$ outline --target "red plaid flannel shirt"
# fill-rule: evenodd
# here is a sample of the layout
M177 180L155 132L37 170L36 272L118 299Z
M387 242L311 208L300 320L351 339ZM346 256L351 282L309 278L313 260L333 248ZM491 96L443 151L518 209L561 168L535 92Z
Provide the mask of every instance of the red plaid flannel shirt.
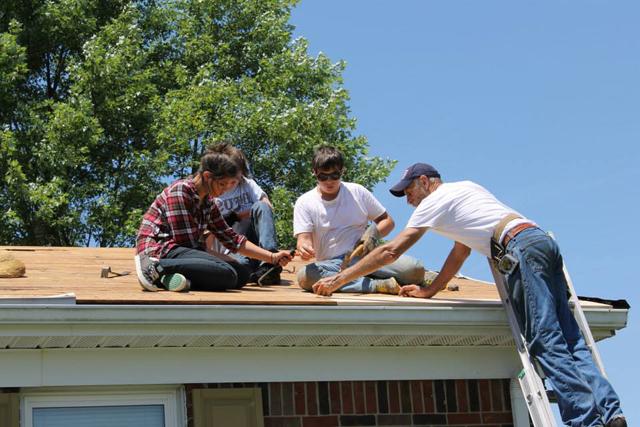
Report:
M144 215L137 235L136 244L137 253L143 253L149 256L160 258L165 257L170 250L176 246L205 250L205 231L210 230L224 246L235 253L246 242L246 237L237 233L224 221L213 198L209 197L201 202L191 176L174 182L166 188L158 196Z

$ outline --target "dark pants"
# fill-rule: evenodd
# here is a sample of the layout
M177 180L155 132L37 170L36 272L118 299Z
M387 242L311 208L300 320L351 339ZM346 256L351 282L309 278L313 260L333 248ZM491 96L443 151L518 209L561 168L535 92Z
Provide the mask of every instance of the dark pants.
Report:
M207 291L222 291L230 289L240 289L247 283L249 275L247 268L236 262L226 262L215 257L205 251L182 247L175 247L163 258L159 262L163 269L165 274L176 273L180 273L190 280L192 290Z

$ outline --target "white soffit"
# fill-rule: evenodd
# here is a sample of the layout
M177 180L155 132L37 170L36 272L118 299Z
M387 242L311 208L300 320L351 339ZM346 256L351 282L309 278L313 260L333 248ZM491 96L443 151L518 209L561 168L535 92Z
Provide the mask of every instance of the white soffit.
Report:
M371 306L243 306L115 305L4 305L0 310L0 349L93 348L236 347L394 347L465 346L485 346L512 347L513 343L502 306L498 303L477 304L468 307L436 305L427 307ZM585 313L596 339L605 339L626 326L627 310L602 306L586 308Z

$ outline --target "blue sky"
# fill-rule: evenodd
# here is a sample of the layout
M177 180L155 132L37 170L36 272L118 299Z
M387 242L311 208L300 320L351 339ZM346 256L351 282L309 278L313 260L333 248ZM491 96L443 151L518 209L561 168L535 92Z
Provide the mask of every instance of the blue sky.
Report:
M620 395L630 425L640 424L639 368L634 363L640 355L636 309L640 300L637 244L639 232L640 125L640 3L629 1L548 1L526 2L498 1L445 1L303 0L293 11L291 23L296 26L295 35L308 39L312 56L322 52L334 61L345 60L344 84L351 97L350 108L358 123L356 133L368 137L371 154L400 161L386 183L379 184L373 191L398 223L393 235L405 225L413 209L404 200L392 197L387 191L409 164L419 160L436 166L446 181L469 179L482 184L506 203L556 234L578 294L628 300L632 307L627 328L599 345L611 380ZM409 253L422 259L429 268L440 269L452 243L429 232ZM464 274L489 281L490 277L485 259L474 254L461 269Z

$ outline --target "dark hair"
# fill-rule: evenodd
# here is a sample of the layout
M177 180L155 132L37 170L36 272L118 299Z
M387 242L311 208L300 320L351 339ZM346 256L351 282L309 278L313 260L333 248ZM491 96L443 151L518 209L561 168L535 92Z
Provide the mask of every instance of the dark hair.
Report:
M344 166L344 157L341 151L333 146L327 146L322 146L316 149L312 163L313 170L326 169L334 169L342 170Z
M241 172L243 176L248 177L250 176L247 159L242 150L233 146L229 141L224 141L208 146L204 154L212 152L228 155L232 161L236 164L237 169Z
M236 163L229 154L220 151L217 146L209 146L201 158L198 173L202 173L209 170L213 175L214 179L218 179L236 177L240 169Z

